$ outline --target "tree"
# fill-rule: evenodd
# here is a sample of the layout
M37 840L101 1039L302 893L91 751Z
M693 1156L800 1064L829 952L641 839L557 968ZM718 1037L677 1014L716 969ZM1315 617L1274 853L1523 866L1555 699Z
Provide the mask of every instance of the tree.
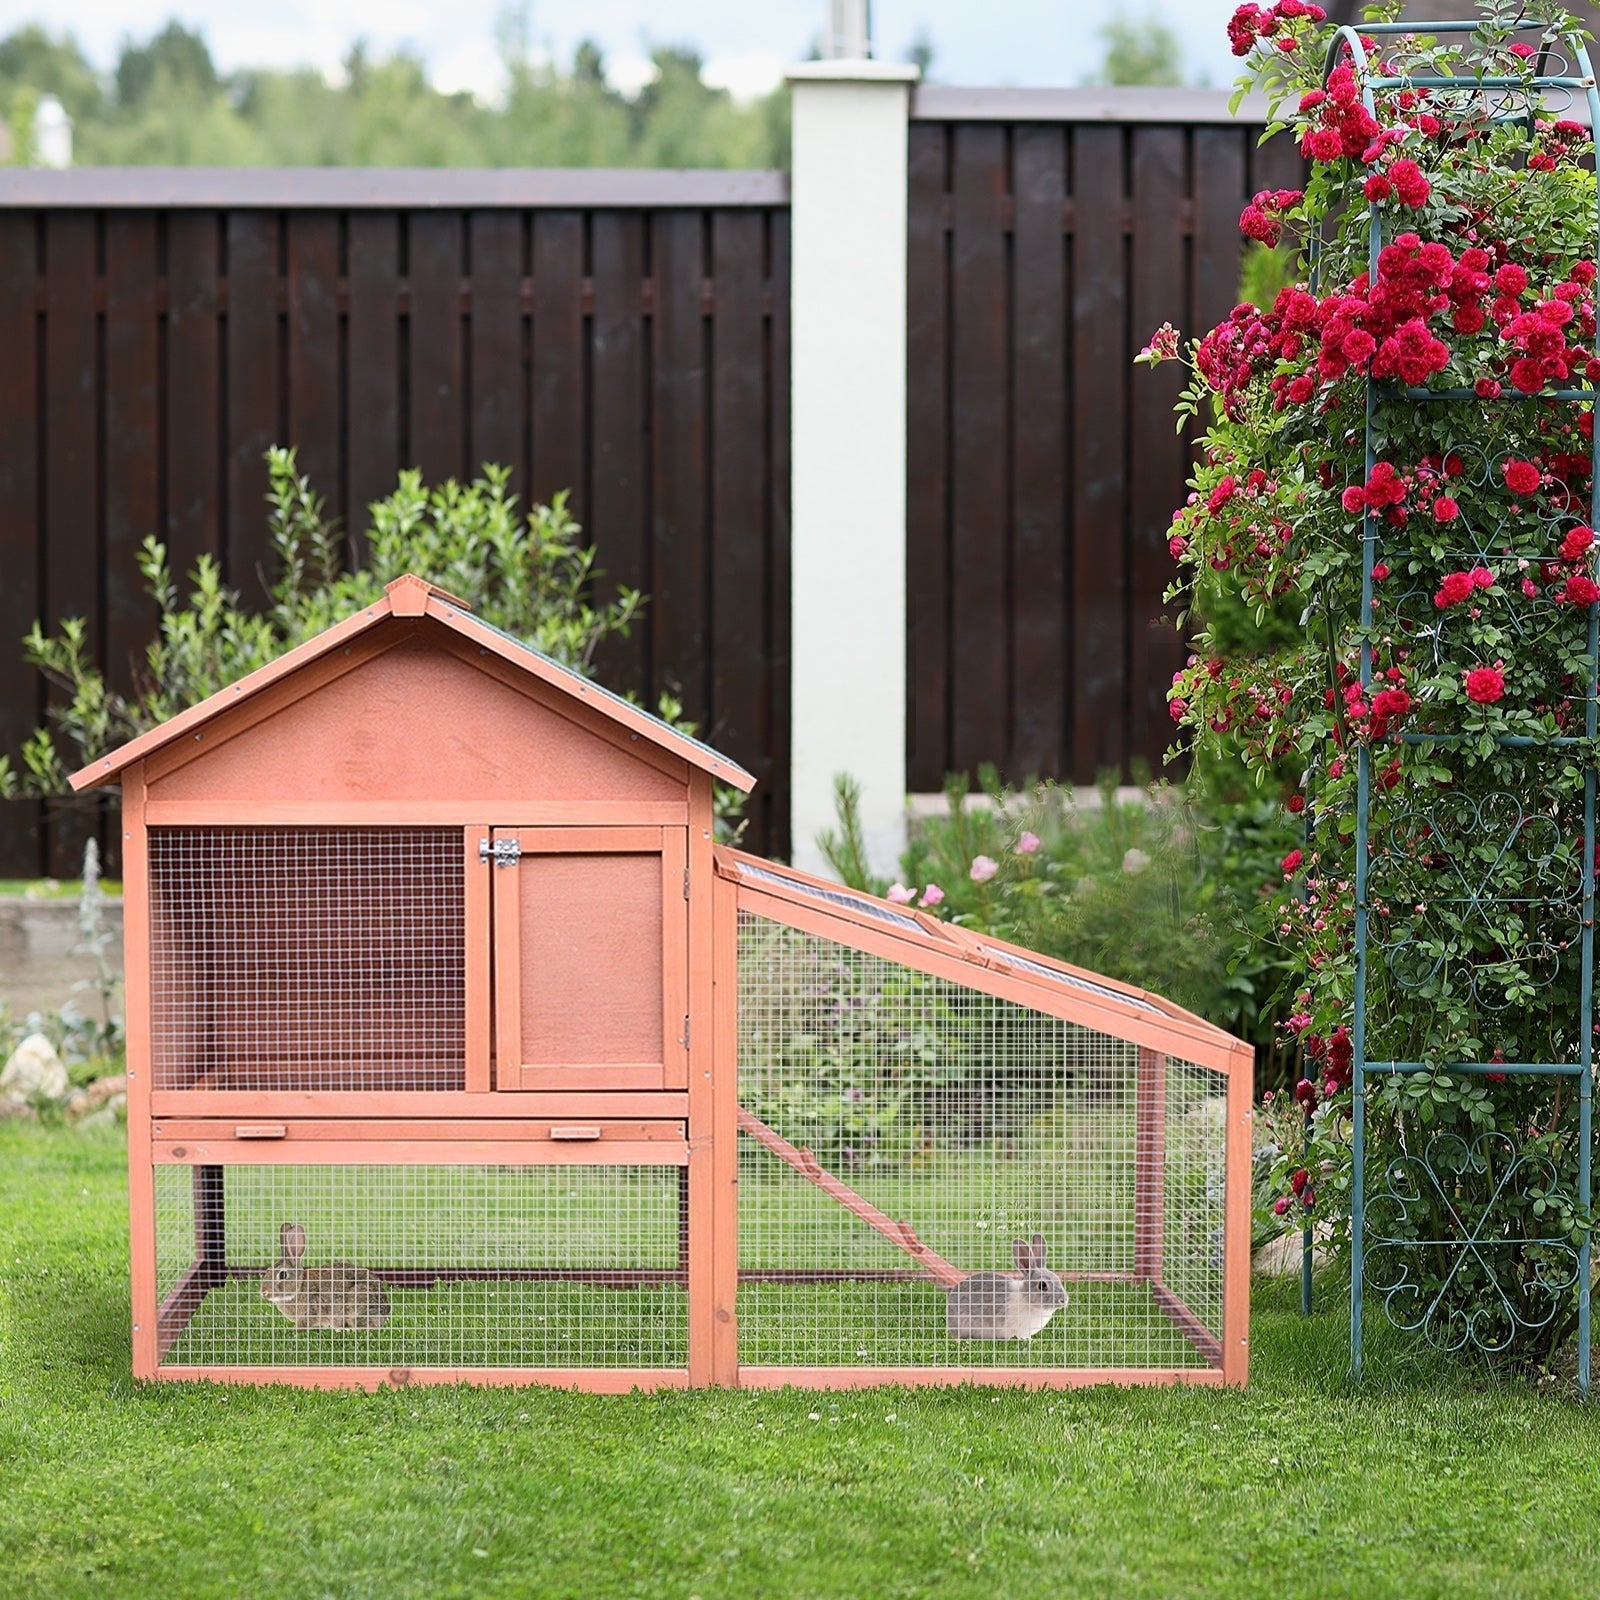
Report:
M31 24L0 40L0 111L9 119L18 95L29 94L33 107L44 94L54 94L77 124L101 115L105 96L97 75L74 38L69 33L54 39L39 27Z
M1185 77L1180 42L1174 31L1155 17L1148 16L1138 19L1116 18L1101 27L1097 32L1105 47L1105 57L1096 81L1109 84L1151 86L1181 84Z
M128 111L145 105L159 85L161 92L204 100L214 97L222 86L210 53L202 37L173 19L145 45L125 42L114 75L118 105Z

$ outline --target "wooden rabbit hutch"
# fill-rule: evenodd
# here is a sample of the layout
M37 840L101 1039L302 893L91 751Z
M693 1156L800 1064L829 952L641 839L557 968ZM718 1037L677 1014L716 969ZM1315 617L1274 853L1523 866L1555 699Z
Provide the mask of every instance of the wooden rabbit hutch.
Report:
M752 785L738 765L483 623L455 598L406 576L382 600L77 775L77 787L121 783L124 835L134 1373L138 1376L372 1386L426 1381L545 1382L602 1390L713 1384L849 1386L877 1382L1244 1382L1247 1355L1251 1056L1245 1046L1163 1000L713 843L713 784Z

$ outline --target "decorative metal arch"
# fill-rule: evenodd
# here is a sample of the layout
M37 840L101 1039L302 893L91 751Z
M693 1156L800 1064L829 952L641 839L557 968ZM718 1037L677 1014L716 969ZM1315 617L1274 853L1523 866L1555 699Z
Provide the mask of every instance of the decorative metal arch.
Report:
M1597 782L1593 759L1584 763L1581 905L1570 888L1563 895L1578 927L1579 1037L1577 1061L1443 1063L1373 1059L1369 1052L1367 993L1371 959L1403 951L1404 942L1376 935L1370 923L1375 869L1380 879L1388 860L1369 861L1373 772L1370 746L1358 746L1355 889L1356 963L1353 1022L1351 1371L1359 1377L1363 1358L1363 1289L1376 1295L1392 1321L1444 1348L1494 1348L1516 1331L1548 1323L1568 1294L1577 1293L1578 1387L1586 1395L1590 1384L1590 1238L1533 1241L1536 1309L1547 1306L1541 1322L1506 1294L1497 1273L1507 1244L1494 1230L1493 1208L1514 1182L1547 1177L1548 1156L1519 1147L1498 1132L1470 1141L1449 1133L1387 1164L1369 1194L1366 1143L1368 1081L1383 1075L1432 1072L1525 1074L1575 1079L1578 1099L1577 1193L1584 1214L1592 1203L1593 979ZM1364 105L1375 116L1378 95L1419 88L1487 98L1493 122L1533 121L1555 96L1570 105L1580 93L1588 106L1591 150L1600 131L1600 92L1582 39L1566 35L1555 49L1543 37L1545 22L1526 20L1515 31L1537 35L1540 49L1532 76L1382 76L1372 71L1365 39L1425 31L1429 36L1473 34L1480 22L1464 20L1423 24L1401 22L1339 28L1329 43L1323 78L1346 59L1358 73ZM1597 731L1597 681L1600 677L1600 606L1589 607L1587 644L1590 680L1583 694L1583 736L1504 736L1497 743L1562 754L1561 746L1593 746ZM1373 672L1374 565L1409 551L1382 545L1382 525L1370 508L1363 521L1360 682L1367 690ZM1481 1305L1469 1314L1443 1305L1443 1289L1430 1298L1409 1271L1406 1254L1422 1245L1450 1262L1445 1286L1467 1272L1482 1286ZM1479 401L1471 388L1434 389L1376 382L1368 377L1365 409L1365 469L1369 478L1377 460L1375 425L1380 404ZM1488 826L1481 807L1501 797L1507 802L1503 850L1541 822L1514 796L1460 797L1475 807L1475 826ZM1528 396L1513 392L1492 403L1506 405L1551 401L1595 405L1600 387L1573 386ZM1590 524L1600 524L1600 436L1591 439ZM1440 1213L1451 1223L1443 1238L1422 1237L1416 1218L1424 1201ZM1384 222L1374 207L1369 227L1368 267L1376 278ZM1469 1175L1489 1192L1486 1201L1461 1205L1461 1179ZM1304 1233L1303 1306L1310 1308L1310 1228ZM1406 743L1449 742L1460 734L1406 733ZM1495 976L1487 971L1471 975L1490 990ZM1313 290L1319 266L1314 240L1310 266ZM1529 1241L1517 1240L1525 1268ZM1549 860L1535 851L1534 864L1542 870ZM1491 537L1481 534L1474 548L1486 549Z

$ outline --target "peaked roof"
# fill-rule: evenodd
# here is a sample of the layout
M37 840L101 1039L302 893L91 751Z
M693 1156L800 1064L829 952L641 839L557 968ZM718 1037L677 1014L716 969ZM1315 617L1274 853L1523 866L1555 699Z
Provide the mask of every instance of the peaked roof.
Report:
M394 617L427 617L578 702L597 706L605 717L716 778L748 794L756 780L734 761L522 641L474 616L467 603L411 573L389 582L384 598L334 625L220 691L82 768L69 779L75 791L110 783L124 768L205 724L237 704Z

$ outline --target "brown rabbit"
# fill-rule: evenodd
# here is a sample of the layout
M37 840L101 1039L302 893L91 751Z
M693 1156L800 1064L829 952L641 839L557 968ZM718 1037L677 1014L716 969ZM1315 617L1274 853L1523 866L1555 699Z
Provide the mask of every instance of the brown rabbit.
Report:
M1012 1253L1020 1276L999 1272L974 1272L951 1289L947 1301L947 1332L954 1339L1021 1340L1033 1338L1068 1301L1060 1278L1046 1268L1046 1248L1043 1236L1035 1232L1031 1242L1014 1240Z
M285 1222L280 1229L280 1257L262 1278L261 1296L279 1309L298 1329L377 1329L383 1327L391 1312L382 1282L369 1270L341 1262L310 1268L301 1265L307 1240L302 1226Z

